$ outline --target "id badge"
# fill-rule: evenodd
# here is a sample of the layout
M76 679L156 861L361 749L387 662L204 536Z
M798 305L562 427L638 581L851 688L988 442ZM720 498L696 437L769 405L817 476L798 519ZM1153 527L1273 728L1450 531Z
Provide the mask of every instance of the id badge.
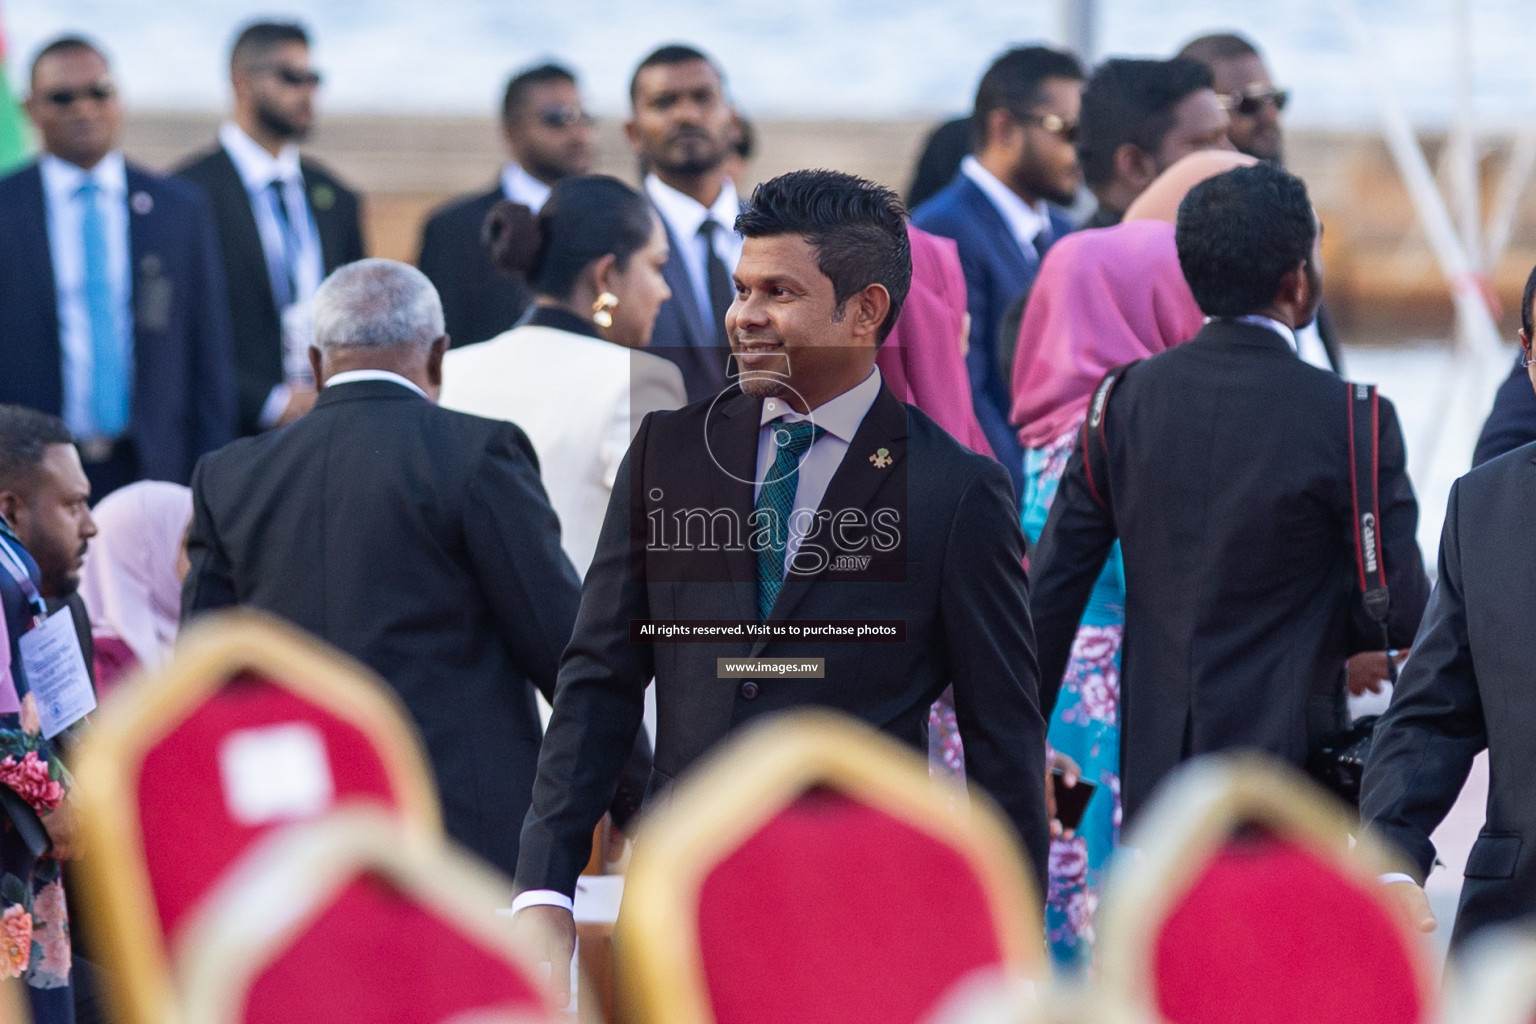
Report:
M29 688L35 700L44 738L51 739L95 709L96 701L70 610L66 607L56 612L41 624L20 637L19 644L23 667Z

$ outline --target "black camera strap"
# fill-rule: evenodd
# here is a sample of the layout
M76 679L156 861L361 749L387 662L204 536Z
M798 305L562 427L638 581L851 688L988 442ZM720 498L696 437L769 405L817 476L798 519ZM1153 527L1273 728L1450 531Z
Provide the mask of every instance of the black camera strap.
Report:
M1379 493L1379 401L1376 386L1346 382L1349 395L1348 405L1349 441L1352 468L1351 489L1357 577L1366 613L1381 627L1383 651L1390 650L1388 616L1390 603L1380 536ZM1394 659L1388 654L1388 680L1395 685L1397 676Z

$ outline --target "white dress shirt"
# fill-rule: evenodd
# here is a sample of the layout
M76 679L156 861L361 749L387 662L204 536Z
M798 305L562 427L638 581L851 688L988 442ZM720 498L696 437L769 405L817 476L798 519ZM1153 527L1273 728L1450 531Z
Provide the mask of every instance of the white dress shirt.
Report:
M754 501L776 456L773 434L775 422L812 421L825 432L801 456L791 528L787 537L785 565L787 573L806 531L793 529L793 524L808 511L814 516L836 471L847 452L853 437L878 395L881 385L881 373L876 367L864 381L806 414L801 414L779 399L764 400L758 442L758 455L754 489ZM515 913L528 907L548 905L573 910L573 899L554 890L527 890L514 897L511 909Z
M539 213L552 191L551 187L533 176L515 161L508 161L503 167L500 179L503 195L510 201L526 206L535 214Z
M328 389L337 385L365 381L385 381L402 386L429 400L429 396L418 385L402 375L382 369L359 369L335 374L326 379L324 387Z
M754 501L760 494L763 484L777 456L777 447L774 442L775 424L810 421L824 431L800 458L794 504L790 513L783 571L787 576L802 542L810 530L830 482L847 452L853 438L879 393L881 381L879 370L875 367L864 381L807 414L799 413L781 399L771 397L763 402L754 490Z
M740 201L734 185L728 177L724 178L720 194L712 205L707 207L664 183L655 174L648 174L643 182L645 190L673 235L688 274L695 298L706 323L713 325L716 318L710 299L705 242L697 235L705 221L711 219L722 225L725 230L716 229L713 234L713 250L728 272L734 272L742 251L742 238L733 228L740 211Z
M83 439L98 437L92 406L94 366L91 324L85 286L86 267L83 233L84 199L77 192L89 180L100 189L97 201L106 237L108 274L121 328L126 332L128 383L132 394L132 294L126 165L120 152L109 153L89 171L48 154L38 161L45 201L48 238L55 285L63 377L63 418L74 436Z
M288 143L275 157L233 123L226 123L219 129L219 141L235 166L250 200L277 302L277 280L285 268L285 230L273 208L268 190L272 182L281 181L284 204L291 217L290 243L294 249L292 302L277 311L284 326L285 370L292 379L306 376L308 338L289 335L307 333L309 305L325 274L319 238L305 194L298 147ZM270 392L259 419L263 427L275 424L286 406L291 393L288 384L280 383Z
M1050 221L1046 203L1039 199L1032 206L983 166L975 156L968 155L961 162L961 172L980 188L1002 217L1023 253L1033 262L1038 260L1038 251L1035 247L1035 237L1043 231L1050 240Z

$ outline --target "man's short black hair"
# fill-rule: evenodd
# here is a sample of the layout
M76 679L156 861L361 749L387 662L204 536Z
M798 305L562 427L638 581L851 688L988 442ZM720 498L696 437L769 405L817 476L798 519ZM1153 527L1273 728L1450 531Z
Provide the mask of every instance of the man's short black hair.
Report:
M501 111L503 123L509 124L516 119L527 99L527 95L534 87L553 82L562 82L575 85L577 80L573 72L558 63L548 62L519 71L509 79L503 97Z
M1083 94L1077 148L1085 182L1092 188L1107 184L1114 179L1114 155L1120 146L1130 142L1151 155L1159 152L1164 138L1175 122L1174 108L1191 93L1214 86L1208 66L1190 59L1153 60L1116 58L1104 62L1087 81Z
M792 234L802 237L815 251L817 267L831 281L838 306L870 284L883 284L891 298L891 306L877 338L882 343L894 325L910 286L912 271L911 250L906 228L906 210L899 197L885 186L841 172L826 170L800 170L777 177L756 186L746 209L736 218L735 229L747 239Z
M1040 102L1042 84L1048 78L1059 78L1080 81L1084 78L1084 70L1077 57L1070 53L1041 46L1030 46L1011 49L996 59L983 76L977 90L972 121L973 146L978 150L986 143L986 115L996 108L1018 113Z
M295 22L256 21L246 25L237 35L231 48L230 61L232 70L247 67L257 62L278 46L295 43L308 47L310 42L306 28Z
M71 433L60 418L20 405L0 404L0 491L26 491L33 475L41 465L49 446L74 443Z
M661 46L645 57L636 68L630 83L630 98L633 105L637 95L637 85L640 74L648 68L659 66L669 66L697 62L702 62L710 66L723 86L724 76L716 62L700 50L688 44L673 43Z
M1195 60L1208 66L1217 62L1260 55L1256 46L1244 36L1231 32L1206 34L1190 41L1177 53L1176 57Z
M1269 161L1212 176L1192 189L1178 206L1176 244L1181 269L1201 310L1208 316L1242 316L1262 311L1274 301L1284 275L1311 257L1318 226L1304 182Z
M97 43L83 35L69 34L60 36L52 40L39 49L32 60L29 71L29 82L35 82L38 65L46 58L66 53L82 51L94 53L105 62L110 64L105 53Z
M1533 337L1533 318L1532 307L1536 300L1536 267L1533 268L1524 286L1521 307L1521 325L1528 340Z

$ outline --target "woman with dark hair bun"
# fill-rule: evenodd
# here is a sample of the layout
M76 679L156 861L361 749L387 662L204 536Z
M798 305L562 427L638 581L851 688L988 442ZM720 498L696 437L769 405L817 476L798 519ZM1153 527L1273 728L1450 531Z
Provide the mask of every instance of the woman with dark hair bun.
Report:
M482 237L498 267L527 280L537 299L526 321L492 340L449 351L443 359L442 406L518 424L528 436L538 456L544 484L561 522L563 548L582 575L590 562L620 462L641 419L651 411L676 409L686 402L682 375L673 363L645 351L659 307L671 295L661 273L668 256L666 232L644 197L615 178L593 175L560 180L537 217L523 206L503 201L490 210Z

